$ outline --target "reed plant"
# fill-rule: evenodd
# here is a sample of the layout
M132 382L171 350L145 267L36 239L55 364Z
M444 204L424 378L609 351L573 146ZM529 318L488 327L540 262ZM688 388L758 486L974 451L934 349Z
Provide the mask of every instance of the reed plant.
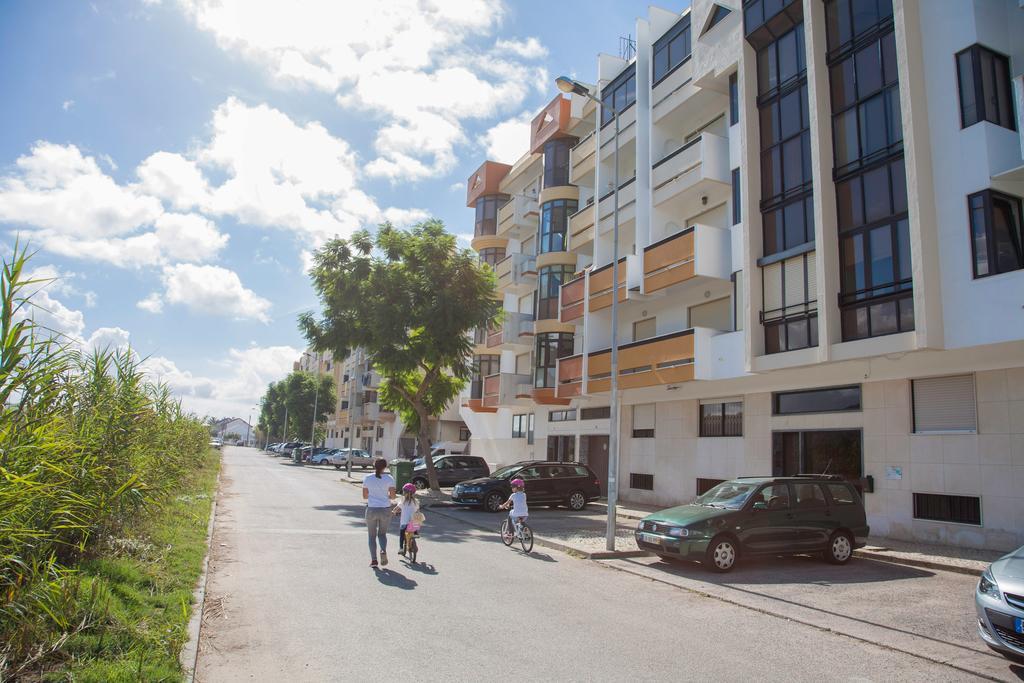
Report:
M67 639L89 631L109 618L110 601L103 584L83 576L82 566L102 558L113 542L180 491L183 482L209 458L208 436L200 420L184 412L167 387L148 381L137 355L130 350L84 350L80 341L63 337L34 323L32 294L47 283L26 276L30 253L17 246L0 271L0 680L13 679L48 662L59 662Z

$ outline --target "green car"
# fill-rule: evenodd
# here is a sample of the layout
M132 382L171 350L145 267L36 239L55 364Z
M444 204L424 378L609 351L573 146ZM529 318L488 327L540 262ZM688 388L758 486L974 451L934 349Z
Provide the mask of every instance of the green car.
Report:
M664 559L698 560L720 572L730 571L741 556L800 554L819 553L830 563L845 564L851 557L854 549L865 546L869 532L863 502L855 487L837 475L799 475L788 477L745 477L723 482L689 504L662 510L647 516L638 525L635 536L638 548L656 553Z

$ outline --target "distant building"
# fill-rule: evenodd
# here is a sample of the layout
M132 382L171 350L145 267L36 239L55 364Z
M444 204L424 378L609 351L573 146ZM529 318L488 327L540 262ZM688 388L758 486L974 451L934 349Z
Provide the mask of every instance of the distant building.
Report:
M226 441L226 435L231 434L238 434L237 441L239 445L253 445L255 441L255 429L245 420L240 418L231 417L218 420L212 425L216 437Z

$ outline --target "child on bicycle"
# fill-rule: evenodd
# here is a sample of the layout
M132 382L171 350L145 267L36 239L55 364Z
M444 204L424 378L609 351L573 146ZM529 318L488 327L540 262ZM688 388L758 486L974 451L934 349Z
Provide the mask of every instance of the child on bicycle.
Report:
M523 479L518 478L511 480L512 493L506 502L499 507L502 509L511 509L509 516L513 523L521 524L525 523L529 515L525 490L525 484Z
M415 485L411 483L406 483L402 488L403 498L395 507L393 511L393 515L400 515L400 529L399 533L400 539L399 554L404 556L406 553L406 535L407 529L413 521L413 517L419 512L419 504L415 497L416 489ZM413 534L420 525L417 524L415 529L413 529Z

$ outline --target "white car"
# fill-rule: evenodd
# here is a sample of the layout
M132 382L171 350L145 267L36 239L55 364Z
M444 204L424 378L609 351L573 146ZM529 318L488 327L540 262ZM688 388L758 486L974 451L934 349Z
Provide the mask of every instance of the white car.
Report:
M337 470L347 466L349 457L351 457L351 461L352 466L358 466L363 468L367 468L373 466L373 456L364 450L360 449L342 448L333 450L330 454L330 462Z
M213 439L209 441L209 446L218 450L222 450L222 441L219 439Z

